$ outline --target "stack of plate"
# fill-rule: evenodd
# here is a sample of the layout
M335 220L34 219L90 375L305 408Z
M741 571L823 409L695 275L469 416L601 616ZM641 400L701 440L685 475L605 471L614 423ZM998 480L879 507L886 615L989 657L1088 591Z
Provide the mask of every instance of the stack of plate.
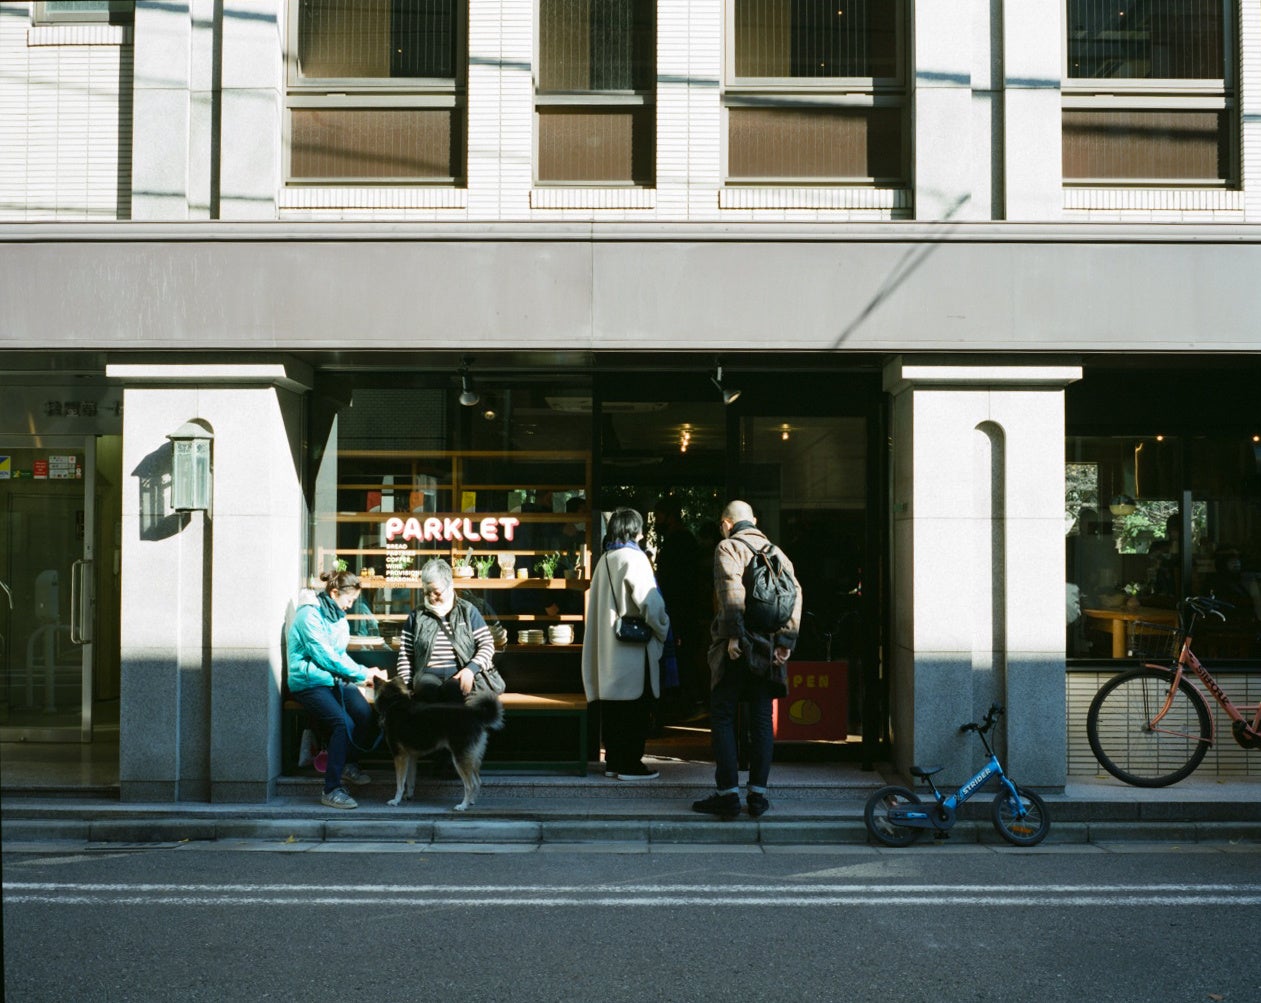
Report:
M572 644L574 640L574 631L572 625L568 624L555 624L549 626L547 632L548 643L565 645Z
M544 643L544 631L539 629L520 629L517 635L517 643L524 645L540 645Z

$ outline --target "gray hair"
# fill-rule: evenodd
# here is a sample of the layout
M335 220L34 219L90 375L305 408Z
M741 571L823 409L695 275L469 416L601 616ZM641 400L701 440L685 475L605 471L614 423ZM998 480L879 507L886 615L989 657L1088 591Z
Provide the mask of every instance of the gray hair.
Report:
M426 585L439 584L444 592L453 584L453 573L450 565L445 561L439 558L431 558L422 566L420 574L422 584Z

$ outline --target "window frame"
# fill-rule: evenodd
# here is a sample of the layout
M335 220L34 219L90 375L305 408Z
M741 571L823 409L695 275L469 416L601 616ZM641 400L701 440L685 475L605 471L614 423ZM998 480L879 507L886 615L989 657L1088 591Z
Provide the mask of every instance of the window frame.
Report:
M651 11L654 54L653 69L653 85L651 89L557 90L541 90L540 77L543 42L541 0L533 0L533 53L531 73L533 94L532 183L535 188L581 189L617 189L650 190L656 187L655 163L657 151L655 117L653 151L654 168L651 182L639 183L634 180L583 180L541 179L539 175L541 126L540 109L569 108L584 108L592 111L627 109L655 109L658 72L655 54L659 24L656 0L633 0L643 4Z
M893 75L882 77L739 77L736 72L736 0L724 0L722 109L723 125L721 138L724 185L730 188L768 187L811 187L904 188L910 185L910 102L907 84L909 52L908 24L910 16L907 2L897 2L895 12L895 69ZM730 173L730 109L767 107L772 100L782 108L899 108L901 122L900 177L865 176L803 177L784 175L733 178Z
M1229 159L1224 178L1061 178L1064 188L1134 188L1238 190L1241 186L1241 134L1239 117L1238 78L1240 47L1238 7L1236 0L1220 0L1223 16L1223 76L1220 81L1203 78L1097 78L1069 76L1068 8L1072 0L1063 0L1061 43L1061 111L1162 111L1177 112L1212 111L1225 113Z
M303 77L298 62L300 1L289 2L286 29L286 88L282 135L282 170L285 187L374 187L378 186L439 188L462 187L467 184L468 124L467 120L468 0L455 0L454 22L455 76L451 78L411 77ZM461 123L464 149L463 174L420 178L393 176L337 177L294 177L292 171L292 113L295 109L364 110L389 108L424 109L451 109Z
M47 0L35 0L32 9L32 23L36 25L75 24L95 24L128 25L134 23L135 0L108 0L108 9L93 11L49 11Z

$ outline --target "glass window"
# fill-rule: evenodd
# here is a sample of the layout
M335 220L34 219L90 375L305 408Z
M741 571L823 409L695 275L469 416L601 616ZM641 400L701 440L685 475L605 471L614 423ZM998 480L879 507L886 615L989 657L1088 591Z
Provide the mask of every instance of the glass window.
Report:
M36 23L92 22L116 24L131 24L134 17L134 0L39 0L34 6L34 19Z
M288 98L287 176L291 183L379 182L461 184L465 169L464 4L458 0L299 0L290 24L291 67Z
M1178 601L1187 595L1213 593L1235 604L1225 623L1206 624L1196 640L1196 652L1212 657L1241 657L1261 653L1261 444L1248 436L1215 437L1125 436L1070 436L1067 445L1065 523L1070 657L1111 657L1117 654L1113 641L1118 622L1127 616L1171 624ZM1184 543L1184 529L1189 523L1189 536Z
M1082 184L1189 184L1223 186L1238 182L1238 132L1233 67L1236 42L1231 4L1225 0L1150 0L1122 3L1099 0L1067 0L1063 129L1063 174L1066 182Z
M904 12L901 4L870 0L841 4L812 0L729 0L728 66L725 99L728 121L728 181L739 183L791 183L795 181L904 185L908 176L905 134L905 89L902 62Z
M651 186L655 179L655 4L646 0L539 0L538 45L536 93L537 148L536 175L540 184L617 185Z

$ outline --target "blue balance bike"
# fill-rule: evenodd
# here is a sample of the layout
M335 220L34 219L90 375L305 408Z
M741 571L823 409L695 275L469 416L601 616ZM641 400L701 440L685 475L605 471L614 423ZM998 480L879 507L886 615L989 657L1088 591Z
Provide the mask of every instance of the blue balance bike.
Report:
M1018 787L1006 774L986 737L1003 709L994 703L981 724L971 723L960 726L960 733L976 731L988 757L984 766L953 794L946 796L937 789L931 778L944 767L912 767L909 773L924 780L930 788L935 804L927 805L909 789L899 786L886 786L873 793L865 805L864 820L868 831L877 842L890 847L903 847L911 844L925 831L932 831L937 839L945 838L955 824L957 808L995 776L1001 786L992 804L992 821L1000 837L1017 846L1033 846L1042 841L1050 830L1050 818L1042 798L1031 790Z

